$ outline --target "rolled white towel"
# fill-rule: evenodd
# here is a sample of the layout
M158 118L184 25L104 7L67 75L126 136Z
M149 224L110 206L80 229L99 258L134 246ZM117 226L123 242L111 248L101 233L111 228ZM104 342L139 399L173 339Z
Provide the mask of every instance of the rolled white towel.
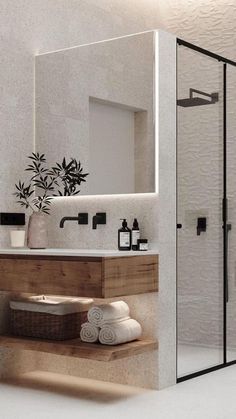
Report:
M101 344L108 345L117 345L123 343L129 342L137 339L141 337L142 331L141 325L137 321L133 319L129 319L123 321L111 324L107 324L101 328L99 335L99 340Z
M88 312L88 321L92 324L98 327L102 327L104 324L108 323L110 324L119 321L127 319L129 319L130 311L129 306L123 301L118 301L110 303L92 307Z
M93 325L88 322L82 324L80 333L80 337L83 342L92 343L94 343L98 341L99 337L99 333L100 329L97 327Z

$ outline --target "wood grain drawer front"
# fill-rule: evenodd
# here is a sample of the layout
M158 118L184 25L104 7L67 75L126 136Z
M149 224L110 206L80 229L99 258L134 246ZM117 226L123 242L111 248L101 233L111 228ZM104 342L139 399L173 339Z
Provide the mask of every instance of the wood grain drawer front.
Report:
M158 291L158 255L146 255L122 257L79 257L25 256L7 256L0 256L0 291L6 291L39 294L65 295L98 298L105 298L139 294L144 293Z
M103 279L104 297L108 298L125 295L132 295L150 292L158 291L158 255L139 255L141 256L114 258L105 258L103 262L104 264L104 275Z
M69 260L63 259L59 260L54 258L39 259L31 258L0 258L0 290L7 291L33 293L42 294L40 293L59 295L83 296L92 297L102 297L102 265L101 260Z

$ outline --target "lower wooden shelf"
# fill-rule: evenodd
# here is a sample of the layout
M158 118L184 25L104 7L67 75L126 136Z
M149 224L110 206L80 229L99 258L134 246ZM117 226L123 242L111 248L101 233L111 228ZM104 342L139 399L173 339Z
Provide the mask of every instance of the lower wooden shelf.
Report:
M11 349L27 350L34 351L43 352L65 356L81 358L107 362L133 356L157 349L159 344L154 340L139 340L128 343L115 346L109 346L98 344L90 344L82 342L78 339L76 339L65 341L58 341L42 340L30 338L16 337L6 335L2 335L0 338L0 347L3 347Z

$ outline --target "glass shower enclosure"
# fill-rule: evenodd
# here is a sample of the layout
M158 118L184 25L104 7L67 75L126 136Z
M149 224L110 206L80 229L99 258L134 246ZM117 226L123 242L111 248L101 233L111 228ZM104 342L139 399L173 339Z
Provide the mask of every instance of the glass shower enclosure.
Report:
M236 361L236 154L236 63L178 39L177 44L177 217L177 379L181 381L228 365Z

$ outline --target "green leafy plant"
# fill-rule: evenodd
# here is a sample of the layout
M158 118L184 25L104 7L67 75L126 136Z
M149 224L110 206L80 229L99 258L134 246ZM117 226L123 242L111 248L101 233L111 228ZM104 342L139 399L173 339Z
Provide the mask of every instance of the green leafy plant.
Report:
M80 160L79 163L75 158L71 158L69 162L66 162L65 156L61 163L57 163L52 168L48 168L46 159L44 154L34 153L27 158L31 160L25 170L26 171L32 173L28 184L19 180L18 184L15 185L16 190L15 195L19 204L27 209L29 208L33 211L42 212L46 214L50 214L50 205L54 197L59 196L74 196L80 194L80 188L81 183L85 182L88 175L88 173L84 173ZM42 195L35 196L35 192L38 188L42 191Z

